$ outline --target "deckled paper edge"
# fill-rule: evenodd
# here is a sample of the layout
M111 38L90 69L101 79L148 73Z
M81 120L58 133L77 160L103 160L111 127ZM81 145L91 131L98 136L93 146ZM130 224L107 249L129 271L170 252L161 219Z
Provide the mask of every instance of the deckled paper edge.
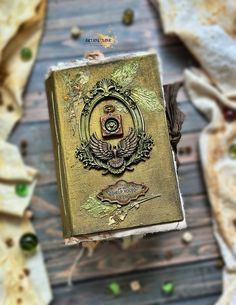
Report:
M181 221L168 224L163 224L145 227L143 228L133 229L125 231L116 232L110 233L106 232L98 233L97 235L93 236L84 236L79 237L77 236L69 238L64 239L65 245L73 245L78 244L85 241L98 241L107 240L126 237L132 235L140 235L145 234L143 235L161 232L165 232L179 230L185 229L187 226L185 217L184 215L184 219ZM183 209L183 202L181 199L181 206Z

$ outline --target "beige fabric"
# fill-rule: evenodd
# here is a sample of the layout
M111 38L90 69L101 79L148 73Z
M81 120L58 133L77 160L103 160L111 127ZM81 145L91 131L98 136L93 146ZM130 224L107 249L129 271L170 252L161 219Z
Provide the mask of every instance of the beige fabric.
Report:
M35 180L32 180L28 187L28 192L27 196L23 197L17 196L16 194L15 187L15 183L1 183L0 181L0 213L8 214L21 217L23 216L26 209L29 205L31 200L36 183L36 179L34 177L34 172L33 175L31 174L32 170L33 169L29 168L28 173L29 173L29 177L31 177Z
M217 302L216 305L235 305L236 303L236 275L233 271L233 273L228 272L225 270L224 269L223 276L223 291L222 295Z
M203 0L152 0L156 6L159 1L160 10L165 32L168 34L177 34L196 58L214 83L226 96L236 96L235 80L236 76L236 56L236 47L234 39L236 35L236 25L234 21L236 12L236 2L233 0L211 0L207 1Z
M220 107L226 103L226 97L220 94L203 72L195 69L185 71L185 83L188 91L195 106L207 116L210 122L202 132L199 139L200 145L201 160L203 165L205 178L207 184L207 188L214 215L216 221L217 231L221 238L220 244L224 254L229 248L236 260L236 232L235 228L236 212L236 164L235 160L230 159L228 155L228 146L236 140L236 121L231 123L227 123L224 118ZM230 268L236 268L232 263L232 259L228 260L225 253L226 265ZM226 243L224 247L222 243Z
M0 137L6 140L14 125L22 115L22 94L36 55L38 45L42 30L42 24L45 8L46 0L33 0L29 1L25 0L1 0L0 5L0 72L0 87L1 99L3 103L0 107ZM23 47L29 47L33 52L33 56L31 60L23 61L20 56L20 52ZM9 105L13 110L9 111ZM21 25L20 31L18 30Z
M27 169L24 164L20 153L17 147L0 139L0 181L13 181L20 180L30 182L32 179L32 175L35 175L36 171L28 173Z
M23 160L19 151L17 147L0 139L0 212L14 215L19 216L23 216L25 210L30 203L31 198L33 193L36 182L36 177L37 171L30 167L24 165ZM21 182L27 182L29 190L27 196L23 197L19 197L16 193L15 189L16 183Z
M30 203L36 182L36 170L25 165L18 148L12 144L8 143L7 139L15 124L19 120L22 115L22 94L36 56L39 40L41 35L45 10L46 0L0 0L0 37L0 304L9 305L27 304L32 305L46 305L51 301L52 297L51 291L41 252L40 247L30 256L23 253L19 246L19 238L26 232L33 232L33 228L29 221L24 217L25 211ZM16 194L16 183L28 182L28 195L25 197L21 197ZM21 59L20 52L23 47L27 47L31 49L33 53L33 57L27 61ZM28 277L24 272L27 268L30 272Z
M236 160L231 159L227 154L230 144L236 143L236 121L229 123L224 119L222 108L227 107L236 110L236 88L235 84L236 74L236 26L235 22L236 8L236 2L232 0L152 0L154 4L159 6L164 29L167 34L177 34L200 64L201 69L186 69L185 74L185 84L193 104L208 118L209 123L201 133L199 141L201 158L209 197L212 208L215 225L214 229L226 266L224 281L224 292L216 305L231 305L236 304L236 201Z
M28 256L23 253L19 246L19 240L23 233L34 232L31 224L27 219L13 218L4 216L0 216L0 272L0 282L4 287L4 289L0 289L0 304L9 305L16 305L20 304L29 305L41 305L48 304L51 299L51 292L48 288L49 284L43 260L42 254L39 247L35 252ZM12 246L7 246L7 242L10 238L12 241ZM24 269L29 270L29 275L25 275ZM16 302L21 299L21 304Z

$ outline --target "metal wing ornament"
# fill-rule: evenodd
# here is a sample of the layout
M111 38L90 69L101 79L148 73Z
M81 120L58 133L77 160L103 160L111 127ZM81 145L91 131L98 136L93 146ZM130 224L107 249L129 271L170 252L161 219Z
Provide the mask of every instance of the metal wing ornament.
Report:
M87 143L82 143L82 146L76 149L75 155L79 160L83 162L84 166L89 169L93 168L105 170L104 174L110 173L114 175L118 175L122 174L126 170L133 170L130 165L136 164L149 158L151 149L152 151L153 141L151 137L142 132L138 132L132 128L130 128L127 136L120 141L117 146L113 146L107 142L97 138L96 134L92 135Z
M95 156L100 159L104 161L106 161L111 159L114 157L114 153L112 149L112 145L109 143L102 140L99 140L96 135L97 134L94 134L90 137L89 146Z
M133 154L137 147L138 142L138 138L136 133L133 128L130 128L129 131L128 135L118 143L117 152L117 156L126 158L131 156Z
M123 172L126 167L126 158L130 157L134 153L137 148L138 140L137 136L133 128L130 128L127 136L119 142L117 146L112 146L111 144L97 138L96 134L92 135L89 142L89 146L94 156L99 159L107 162L107 167L108 171L114 174L118 174Z

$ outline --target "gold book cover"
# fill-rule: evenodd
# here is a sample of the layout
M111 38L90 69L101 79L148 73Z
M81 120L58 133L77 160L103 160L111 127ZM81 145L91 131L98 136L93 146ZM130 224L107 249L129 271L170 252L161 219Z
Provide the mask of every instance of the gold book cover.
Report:
M68 240L75 237L79 240L94 240L177 229L185 227L185 221L182 198L179 189L177 175L168 133L159 67L156 52L143 52L130 55L112 57L96 61L83 60L67 64L62 64L51 68L46 79L46 85L59 191L60 195L64 237Z

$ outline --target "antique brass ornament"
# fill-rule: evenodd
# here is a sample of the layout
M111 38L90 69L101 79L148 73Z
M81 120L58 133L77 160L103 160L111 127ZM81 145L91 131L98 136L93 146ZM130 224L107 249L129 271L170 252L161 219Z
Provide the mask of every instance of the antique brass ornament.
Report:
M120 175L126 170L134 170L131 166L149 158L153 145L152 137L146 134L143 117L138 106L131 96L131 89L124 89L111 79L104 79L96 83L96 84L93 88L84 98L85 103L80 120L80 130L81 146L76 148L75 157L79 159L83 163L85 168L91 169L93 168L98 170L103 169L105 174L110 173L114 175ZM123 104L127 108L131 115L133 121L134 127L129 129L128 134L122 139L120 141L117 146L112 146L109 142L99 139L96 134L90 135L89 124L92 112L97 105L108 97L116 100ZM112 130L107 130L110 135L117 131L121 132L121 117L119 121L116 117L110 115L110 117L113 121L107 126L104 124L104 129L114 129ZM108 122L109 118L105 118L105 122Z
M123 136L123 129L122 122L122 118L120 114L114 114L115 110L115 106L111 105L105 105L104 108L104 113L105 111L106 115L102 116L100 120L101 120L101 126L102 136L105 138L111 138L119 136Z
M114 184L110 185L103 189L97 196L98 200L99 199L103 202L116 203L114 204L126 205L133 201L137 200L140 196L144 196L148 190L148 187L142 183L128 182L124 180L119 180Z

